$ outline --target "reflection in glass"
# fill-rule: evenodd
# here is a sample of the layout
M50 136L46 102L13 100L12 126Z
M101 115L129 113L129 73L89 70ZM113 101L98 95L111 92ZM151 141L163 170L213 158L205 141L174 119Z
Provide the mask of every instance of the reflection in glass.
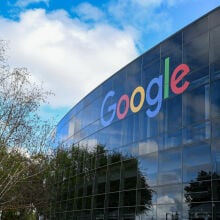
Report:
M169 204L165 205L158 205L157 208L157 220L180 220L181 218L181 209L179 209L179 207L174 204Z
M53 159L57 166L55 179L52 181L56 183L53 186L55 192L58 192L56 196L52 198L51 205L53 212L52 216L56 219L60 217L60 212L67 213L63 219L68 219L67 215L69 218L71 213L74 216L80 216L80 218L89 219L93 217L97 219L103 218L105 216L106 219L119 219L120 217L135 220L136 216L144 214L151 213L152 207L152 195L153 191L149 187L147 179L147 172L143 173L139 166L138 160L131 156L125 156L118 152L112 152L108 153L103 146L98 145L92 151L88 151L87 148L78 148L73 146L71 150L59 150ZM74 169L76 165L77 160L77 169ZM58 172L60 166L61 172ZM90 165L94 163L94 167ZM60 206L56 206L59 202ZM139 209L135 209L137 205Z
M213 63L218 62L220 55L220 45L219 41L220 33L220 26L217 27L210 32L211 44L210 42L211 49L210 47L211 53L211 62ZM213 75L214 77L212 78L217 78Z
M211 153L209 144L205 143L198 143L198 144L190 146L186 146L183 150L183 180L184 182L188 182L196 179L197 177L198 172L201 170L203 170L207 172L211 171Z
M202 170L198 172L197 178L193 181L191 181L188 185L184 187L185 192L184 194L185 200L188 205L188 215L189 219L219 219L220 217L219 211L216 211L220 209L219 203L213 203L211 202L212 200L217 201L220 199L220 180L210 181L212 179L219 179L219 175L215 173L207 172Z
M176 183L181 182L181 149L174 149L170 150L164 151L159 152L159 165L158 178L158 182L159 184Z
M176 96L172 98L165 101L167 102L164 103L165 107L164 117L165 127L165 131L170 131L168 132L181 128L182 124L182 96Z
M183 132L183 143L186 144L197 143L195 142L203 141L209 138L210 138L211 127L210 126L210 122L204 122L206 123L198 124L185 128L182 132Z
M189 43L183 46L183 62L188 64L189 66L191 71L195 71L196 70L201 69L201 67L206 67L209 62L209 37L208 32L204 34L195 39Z
M145 177L150 185L152 186L157 184L157 180L158 164L158 152L150 154L141 156L138 158L139 164L139 168L141 172Z
M190 91L189 91L183 94L183 113L182 121L183 125L189 125L196 122L204 120L209 118L209 85L205 85Z
M199 36L205 32L208 32L208 16L204 17L198 21L194 23L188 27L184 29L183 34L183 42L185 43L189 42L193 39L194 39Z
M212 157L212 161L213 171L219 175L220 175L220 140L217 140L213 141L212 146L211 144Z
M220 85L220 80L217 80L211 84L211 114L212 118L216 118L220 116L220 95L219 91Z
M176 147L181 145L182 143L182 130L178 130L172 133L169 133L165 134L164 147L166 149Z

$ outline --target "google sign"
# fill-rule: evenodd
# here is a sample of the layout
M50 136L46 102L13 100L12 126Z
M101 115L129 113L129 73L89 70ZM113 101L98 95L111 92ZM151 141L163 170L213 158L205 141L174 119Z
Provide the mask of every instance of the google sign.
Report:
M128 112L129 108L134 113L140 112L145 100L150 107L146 111L146 115L151 118L156 116L159 112L161 108L162 103L162 99L165 99L169 97L170 87L174 94L182 94L188 87L190 83L186 79L183 84L180 83L183 79L190 71L189 66L185 64L181 64L176 67L172 73L170 78L170 59L168 56L165 60L165 66L164 75L161 74L160 76L152 79L147 86L146 90L141 86L137 86L133 91L130 97L126 94L124 94L119 98L117 102L107 106L107 112L103 112L106 107L108 100L115 96L115 91L113 90L109 91L106 95L102 103L100 116L102 125L106 126L110 125L116 115L119 120L120 120L125 118ZM151 91L154 85L158 87L157 94L153 97L151 97ZM140 98L138 102L135 106L134 100L139 93ZM121 113L121 107L122 103L125 107Z

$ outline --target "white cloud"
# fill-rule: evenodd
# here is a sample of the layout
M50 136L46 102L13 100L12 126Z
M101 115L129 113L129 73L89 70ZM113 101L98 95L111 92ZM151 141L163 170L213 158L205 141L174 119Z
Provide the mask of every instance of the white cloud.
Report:
M151 6L149 7L157 7L163 4L169 6L167 7L173 6L177 4L179 4L185 1L185 2L190 0L127 0L130 1L133 3L140 4L142 6L147 7Z
M79 7L73 8L73 12L74 12L80 16L80 18L84 19L85 20L92 20L97 21L102 19L106 16L104 14L99 8L95 7L92 5L88 3L83 3L79 5L77 6Z
M141 5L142 6L146 7L147 5L147 7L152 6L157 6L161 4L161 3L165 1L161 0L130 0L134 3L136 3Z
M168 204L175 203L174 199L168 196L169 195L163 195L165 196L158 197L157 202L159 204Z
M69 18L65 11L58 11L48 14L43 10L30 10L21 14L19 22L4 19L0 17L0 24L1 28L0 39L5 39L10 41L10 61L13 66L25 66L31 71L37 81L44 81L46 88L50 89L57 95L51 100L51 104L55 107L70 106L74 104L104 80L137 56L137 52L135 46L134 41L130 33L115 28L106 24L95 24L93 28L89 27L84 23L77 19L73 19Z
M157 152L158 150L158 146L157 142L149 140L149 141L144 142L140 142L138 145L139 151L139 155L150 154L148 153Z
M34 3L41 3L42 2L46 4L47 6L49 4L49 0L19 0L16 2L16 6L21 7L26 7L31 4Z
M160 0L120 0L116 1L111 1L108 7L108 12L114 19L116 24L128 30L132 30L134 37L135 35L135 40L139 48L143 48L142 45L146 45L148 41L151 42L155 39L151 39L151 35L157 36L158 40L164 39L170 31L172 26L172 20L170 16L166 10L160 10L163 4L168 6L170 4L166 1Z

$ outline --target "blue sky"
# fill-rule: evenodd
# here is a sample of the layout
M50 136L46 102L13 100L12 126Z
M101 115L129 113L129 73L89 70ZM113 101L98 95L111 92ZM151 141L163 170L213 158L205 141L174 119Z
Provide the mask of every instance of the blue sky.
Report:
M129 62L141 54L183 27L216 7L220 5L220 0L106 0L102 1L64 0L0 0L0 39L8 40L10 49L8 50L10 64L15 67L19 67L23 66L27 67L33 76L33 80L39 83L43 81L45 89L52 90L56 95L49 99L50 104L43 106L41 114L44 118L55 117L55 121L59 121L67 111L82 98L98 85Z

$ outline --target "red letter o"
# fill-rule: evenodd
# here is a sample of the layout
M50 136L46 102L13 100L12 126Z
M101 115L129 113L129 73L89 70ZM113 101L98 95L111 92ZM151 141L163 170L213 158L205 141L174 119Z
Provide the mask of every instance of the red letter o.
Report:
M117 115L118 119L122 119L127 115L129 107L129 99L128 95L125 94L121 96L118 102L117 107ZM120 112L120 108L121 104L124 100L125 102L125 109L123 113Z

